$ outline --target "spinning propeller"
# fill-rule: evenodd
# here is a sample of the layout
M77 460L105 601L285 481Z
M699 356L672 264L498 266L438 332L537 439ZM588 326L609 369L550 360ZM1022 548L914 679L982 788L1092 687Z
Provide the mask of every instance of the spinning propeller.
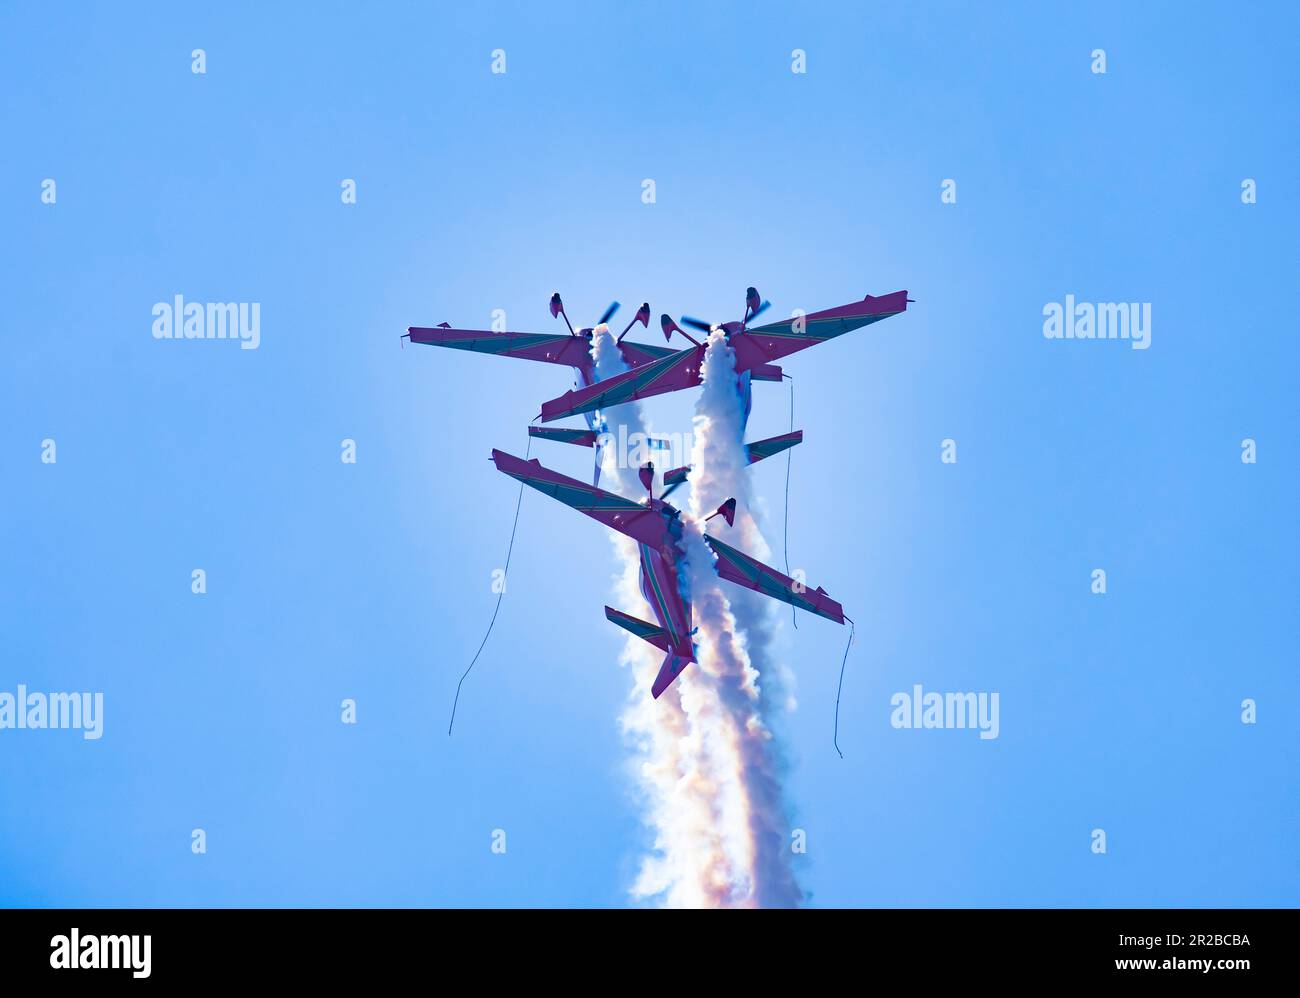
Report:
M729 336L736 332L743 333L749 323L770 307L770 302L761 300L756 288L751 286L747 288L744 318L738 323L711 323L688 316L682 316L681 320L683 324L708 334L722 329ZM665 316L661 320L667 337L673 331L681 332L694 342L694 340Z

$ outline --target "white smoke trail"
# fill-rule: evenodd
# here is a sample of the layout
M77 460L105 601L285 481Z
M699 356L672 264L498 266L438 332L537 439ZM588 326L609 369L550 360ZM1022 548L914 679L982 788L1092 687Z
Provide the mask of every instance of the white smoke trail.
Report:
M777 677L765 657L774 622L761 597L736 590L733 606L713 570L699 521L730 495L748 495L741 401L735 389L734 357L723 336L714 335L705 354L705 384L694 422L692 522L685 525L683 585L694 603L698 660L656 701L649 691L664 654L629 634L621 660L631 667L636 681L621 723L636 752L637 778L654 844L632 888L632 896L673 907L790 906L802 899L789 863L786 812L780 790L780 768L771 733L763 719L768 696L759 685L755 661L764 667L764 687L775 687ZM614 546L623 567L615 589L620 609L653 620L640 590L639 557L635 542L615 534ZM610 490L640 498L639 459L608 446L603 453L602 480ZM610 436L636 442L648 438L648 427L638 404L630 403L603 413ZM602 380L626 368L611 335L601 326L592 337L596 371ZM739 540L757 556L766 556L766 547L748 511L736 523ZM746 646L755 637L763 654Z
M715 907L729 903L737 879L735 849L729 847L727 818L726 789L716 775L728 769L718 761L717 739L705 739L707 707L689 693L693 677L685 674L656 701L650 691L664 653L629 634L620 660L632 669L635 683L621 721L625 735L636 749L636 778L646 812L645 821L654 834L652 855L646 857L631 893L640 900L656 898L671 907ZM640 590L640 557L635 541L615 533L612 542L622 568L615 589L620 609L651 621L654 617ZM602 483L611 490L638 500L645 493L638 477L639 457L606 445L602 455ZM636 445L648 438L649 428L637 403L629 403L602 412L610 438ZM627 368L606 327L597 327L593 335L593 356L598 377L603 381Z
M712 569L712 557L701 545L688 552L702 648L706 642L714 645L708 663L717 674L718 689L740 735L742 766L739 772L749 804L749 831L753 868L754 903L764 906L794 906L803 899L794 877L789 846L789 814L781 790L784 766L768 720L791 684L771 655L776 624L770 600L731 585L724 590ZM753 517L748 459L743 444L745 417L743 401L737 391L733 353L723 333L714 332L707 345L702 372L704 383L694 419L695 448L692 459L690 512L694 521L700 522L728 498L737 498L738 516L732 529L719 517L710 522L710 531L734 543L764 561L771 556Z

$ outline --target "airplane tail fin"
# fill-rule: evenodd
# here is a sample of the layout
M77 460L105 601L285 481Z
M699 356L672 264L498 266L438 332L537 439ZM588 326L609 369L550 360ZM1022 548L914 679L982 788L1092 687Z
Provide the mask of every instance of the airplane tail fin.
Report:
M676 679L685 669L691 660L685 657L669 652L664 661L652 687L652 696L657 699Z
M679 653L683 648L674 649L673 643L663 628L608 606L605 611L607 619L658 648L666 652L666 656L652 687L652 694L656 699L673 683L693 658Z

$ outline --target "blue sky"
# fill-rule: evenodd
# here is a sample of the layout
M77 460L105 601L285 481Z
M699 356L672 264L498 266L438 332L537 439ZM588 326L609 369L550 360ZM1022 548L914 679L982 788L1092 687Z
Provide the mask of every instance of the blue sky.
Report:
M559 288L574 319L590 323L611 298L677 314L737 318L751 283L784 315L907 287L916 301L907 314L788 360L806 440L792 458L790 558L842 602L859 626L843 693L840 761L829 740L843 630L812 618L784 638L801 705L785 725L794 821L809 837L795 868L814 905L1294 905L1299 897L1297 756L1296 287L1297 15L1285 6L1094 4L1095 10L907 4L503 5L439 11L416 5L237 6L221 11L15 5L0 13L5 344L0 376L0 466L3 470L0 689L104 691L104 734L0 730L0 903L26 905L622 905L646 843L616 722L631 681L616 663L622 637L602 616L615 567L600 527L525 495L508 594L450 740L445 726L455 684L490 615L517 491L486 460L493 445L520 452L539 403L569 387L567 371L397 345L408 324L484 327L503 308L513 329L553 331L546 299ZM178 293L190 300L260 302L261 346L155 341L150 309ZM888 698L920 682L927 690L1000 692L1001 735L893 729ZM1043 339L1042 307L1065 298L1152 303L1152 346ZM786 389L758 385L750 438L787 429ZM754 468L770 524L780 523L784 465ZM656 428L687 429L693 397L649 403ZM544 460L577 475L587 459L552 445ZM357 441L357 464L339 462L341 439ZM1242 699L1258 702L1258 724L1240 723ZM358 724L339 723L346 697L358 701ZM489 851L492 829L507 830L508 853ZM939 462L942 439L957 441L957 464ZM1088 588L1095 567L1109 573L1104 597ZM357 204L340 203L342 179L357 181ZM190 593L193 568L207 571L208 593ZM1242 179L1257 181L1258 204L1241 203ZM1258 463L1241 463L1244 437L1258 441ZM1108 853L1091 853L1092 829L1106 829ZM189 851L196 827L208 833L206 856ZM807 51L807 74L789 71L794 48ZM56 179L57 203L41 203L42 179ZM940 203L943 180L957 181L957 204ZM1106 50L1107 73L1090 72L1092 49ZM57 441L57 464L40 463L45 438Z

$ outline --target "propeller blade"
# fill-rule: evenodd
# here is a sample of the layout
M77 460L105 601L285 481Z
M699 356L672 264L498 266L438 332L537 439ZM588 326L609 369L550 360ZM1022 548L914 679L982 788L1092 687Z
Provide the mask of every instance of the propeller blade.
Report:
M713 331L713 324L687 316L682 316L681 320L682 324L686 325L703 332L708 333Z
M750 317L746 320L746 324L751 323L756 317L760 315L770 307L770 301L764 301L748 316Z
M612 316L616 313L620 306L619 301L613 301L605 311L598 321L597 325L606 324Z

